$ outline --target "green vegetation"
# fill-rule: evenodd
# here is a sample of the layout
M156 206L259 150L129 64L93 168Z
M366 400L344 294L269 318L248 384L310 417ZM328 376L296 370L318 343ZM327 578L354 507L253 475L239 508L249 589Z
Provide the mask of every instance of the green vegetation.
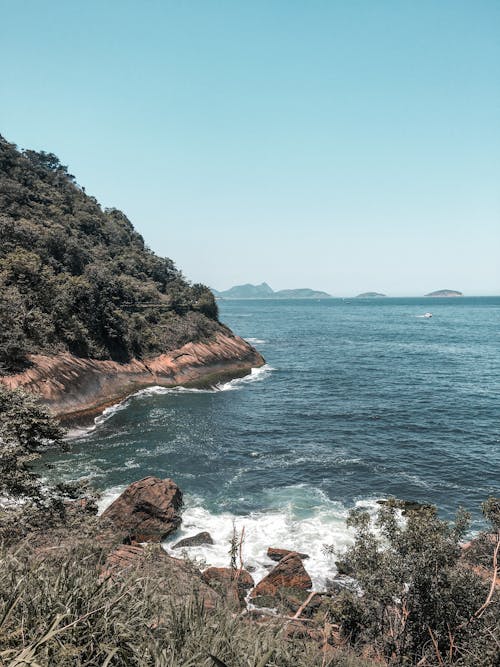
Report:
M468 516L460 511L454 522L448 523L438 518L435 508L426 506L406 512L405 520L401 520L399 513L400 503L394 500L381 507L374 526L366 512L352 511L349 522L356 532L355 544L342 557L342 568L355 578L360 590L345 590L331 603L331 618L340 624L345 638L355 647L369 646L372 656L378 656L391 665L464 665L480 667L496 667L500 659L500 597L493 580L500 542L500 499L490 498L483 506L483 513L495 532L483 535L474 541L476 552L473 558L461 549L461 542L468 527ZM487 567L478 572L477 563L482 561Z
M31 470L33 462L40 457L40 453L48 446L67 447L63 440L64 432L56 420L47 413L36 397L19 389L12 391L0 385L0 543L6 545L15 543L36 531L44 531L56 525L67 525L71 520L67 513L67 500L85 497L85 511L91 514L96 512L95 499L85 483L60 483L53 487L43 484L40 476ZM82 517L76 517L79 531L82 527Z
M102 210L95 198L88 196L53 153L21 151L0 136L0 332L0 373L14 372L25 365L29 353L56 353L67 350L78 356L125 361L175 349L188 342L208 339L219 329L217 307L210 289L202 285L190 285L170 260L158 257L144 245L144 241L123 213L115 209Z
M52 558L35 559L26 547L13 554L0 553L0 660L2 664L20 667L34 666L85 667L104 666L119 667L370 667L372 663L340 650L333 655L323 653L315 643L289 640L283 638L283 623L255 623L237 616L222 603L214 609L206 609L195 593L187 594L175 579L165 582L166 572L154 561L128 571L116 579L103 580L99 575L103 556L97 547L87 545L73 548L61 557L57 551Z
M11 391L0 384L0 494L4 496L26 496L39 501L43 496L38 479L30 470L30 463L39 456L38 452L49 442L62 445L63 431L54 418L50 417L46 411L41 407L35 397L20 390Z
M349 522L356 532L354 544L342 557L342 571L352 576L351 586L323 596L319 608L302 624L289 618L290 610L281 610L282 616L260 620L245 611L238 614L223 596L214 608L206 608L195 581L200 575L188 562L181 578L177 559L167 559L153 544L143 560L111 577L103 577L103 566L110 551L116 547L116 535L107 533L98 523L92 498L70 503L67 498L81 498L81 489L62 484L48 490L29 469L31 458L51 440L61 444L62 431L31 395L2 388L0 392L0 601L0 664L12 667L90 666L244 667L372 667L376 665L434 667L498 667L500 654L500 597L493 577L500 549L500 498L490 498L482 507L492 531L479 536L465 550L461 543L468 526L468 517L460 511L453 523L440 520L434 508L389 500L380 509L375 524L365 512L352 511ZM235 569L243 535L234 532L229 555ZM11 503L22 497L23 504Z

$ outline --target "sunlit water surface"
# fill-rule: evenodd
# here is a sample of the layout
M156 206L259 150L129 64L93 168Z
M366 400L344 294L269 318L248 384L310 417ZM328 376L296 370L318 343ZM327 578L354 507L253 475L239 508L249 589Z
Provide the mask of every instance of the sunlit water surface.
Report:
M143 391L98 418L94 430L73 439L70 454L50 453L44 461L54 465L49 475L71 479L88 477L105 492L103 503L109 502L127 484L146 475L170 476L184 489L186 505L183 526L174 539L209 529L217 544L191 549L191 554L215 565L228 565L228 544L234 521L238 530L245 526L245 559L263 573L269 562L264 554L268 546L295 548L312 554L307 567L319 586L334 567L321 545L333 543L341 549L350 539L344 524L348 509L358 504L374 511L377 499L392 496L437 504L442 515L449 518L460 504L472 512L476 528L480 523L479 503L490 494L500 494L500 406L500 297L445 299L373 299L294 301L221 301L221 320L252 343L265 357L268 365L249 376L207 391L152 389ZM433 318L420 317L429 310Z

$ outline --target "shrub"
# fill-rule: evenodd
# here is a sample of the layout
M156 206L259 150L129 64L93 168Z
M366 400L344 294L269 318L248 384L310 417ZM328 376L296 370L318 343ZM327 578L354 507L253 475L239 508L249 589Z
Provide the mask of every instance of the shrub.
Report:
M355 511L350 514L349 525L355 529L355 543L343 557L343 563L362 587L360 593L345 590L334 602L331 612L333 619L340 623L345 637L354 645L367 644L390 664L412 665L453 664L491 666L498 665L499 647L495 639L499 630L499 595L495 593L488 604L483 608L491 584L466 566L462 556L461 541L468 527L468 517L460 511L453 522L442 521L433 507L425 507L407 512L406 518L401 517L398 502L393 500L382 507L374 524L366 512Z

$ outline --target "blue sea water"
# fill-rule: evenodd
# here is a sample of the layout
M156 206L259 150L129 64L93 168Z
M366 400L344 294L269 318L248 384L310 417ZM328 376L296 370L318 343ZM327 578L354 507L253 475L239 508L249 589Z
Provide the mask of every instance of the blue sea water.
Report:
M358 504L374 512L377 499L391 496L436 504L444 517L451 517L459 504L472 512L475 526L480 526L480 503L490 494L500 494L500 297L443 299L353 299L220 301L220 319L262 352L268 364L250 376L208 391L147 389L98 418L95 429L73 439L71 454L50 453L45 460L54 465L51 475L68 478L89 477L111 497L129 483L148 474L173 477L187 495L182 537L207 528L220 537L220 544L196 552L212 564L224 564L233 523L246 529L248 558L257 568L265 565L265 546L280 546L321 551L321 545L334 543L341 549L350 539L344 523L348 509ZM319 583L332 568L326 557L317 556L308 566ZM429 310L433 318L420 317Z

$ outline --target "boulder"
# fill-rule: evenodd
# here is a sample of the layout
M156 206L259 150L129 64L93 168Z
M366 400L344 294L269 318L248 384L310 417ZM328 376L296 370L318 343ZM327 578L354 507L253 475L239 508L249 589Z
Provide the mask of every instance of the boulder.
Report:
M292 553L296 553L301 559L308 559L309 557L306 553L294 552L290 550L285 549L275 548L269 547L267 551L267 555L272 561L278 562L282 560L286 556Z
M245 599L248 592L254 585L254 581L251 575L245 570L235 570L231 568L224 568L210 567L202 573L202 580L214 589L223 593L229 601L243 607L245 604Z
M190 537L183 538L172 546L173 549L184 548L196 546L200 546L206 544L214 544L213 540L209 532L202 532Z
M302 559L295 551L282 558L269 574L255 587L251 594L252 597L263 596L277 596L281 588L289 588L307 590L311 588L312 582L302 563Z
M170 479L163 480L150 476L131 484L104 512L101 517L101 524L111 523L115 529L121 533L121 537L124 542L160 542L168 535L177 529L181 522L180 510L182 506L182 493L178 486Z

